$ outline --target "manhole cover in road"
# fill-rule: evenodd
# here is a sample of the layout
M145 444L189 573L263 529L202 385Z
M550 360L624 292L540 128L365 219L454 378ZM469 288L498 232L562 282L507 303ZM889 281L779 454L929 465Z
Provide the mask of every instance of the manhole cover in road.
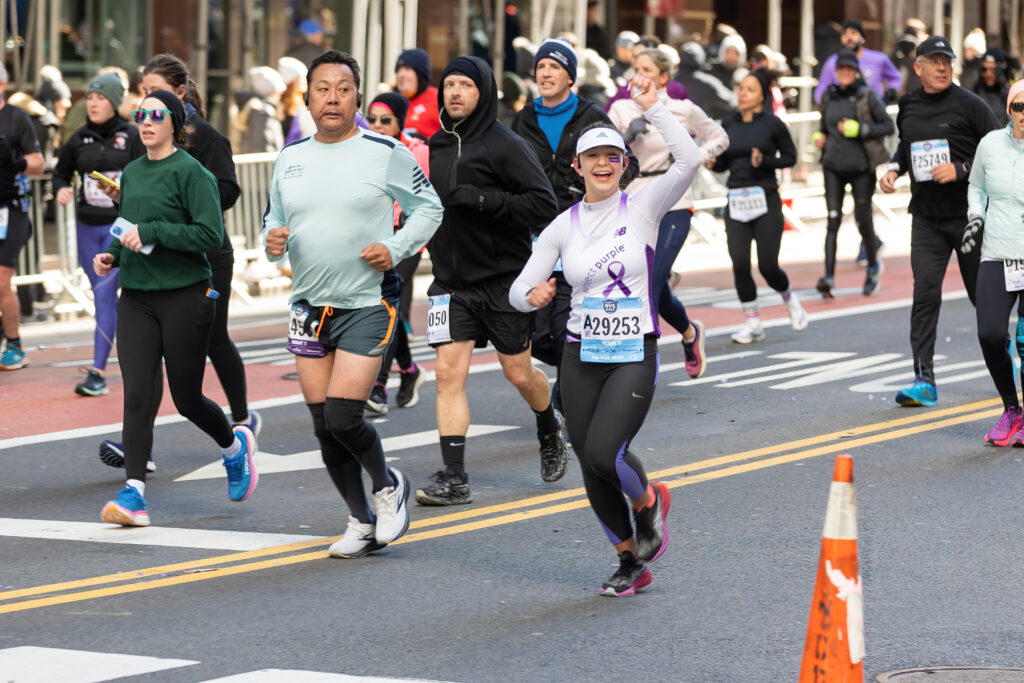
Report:
M877 675L875 680L879 683L942 683L946 682L955 683L1024 683L1024 669L1017 668L969 667L920 667L887 672Z

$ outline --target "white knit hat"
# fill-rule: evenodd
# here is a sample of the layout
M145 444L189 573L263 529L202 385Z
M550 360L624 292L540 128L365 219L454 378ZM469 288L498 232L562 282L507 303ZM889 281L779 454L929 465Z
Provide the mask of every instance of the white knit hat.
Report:
M745 62L747 58L747 47L743 38L737 34L733 34L724 37L719 48L719 58L720 60L728 48L733 48L738 51L740 62Z
M973 48L980 55L984 54L987 49L987 44L985 35L981 32L972 31L964 38L963 45L964 50Z
M249 75L253 90L259 97L268 97L283 92L286 86L283 80L277 71L270 67L266 66L258 66L250 68Z
M301 61L296 58L287 56L279 59L277 65L277 69L285 84L288 84L298 78L306 76L307 68Z

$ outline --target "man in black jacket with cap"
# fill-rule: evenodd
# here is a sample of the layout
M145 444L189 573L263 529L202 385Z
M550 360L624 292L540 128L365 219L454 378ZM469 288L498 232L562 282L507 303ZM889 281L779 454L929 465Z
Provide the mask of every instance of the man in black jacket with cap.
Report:
M969 174L979 141L989 132L999 127L988 105L975 94L952 83L954 53L945 37L933 35L918 45L914 68L923 85L900 98L897 119L899 144L879 185L883 192L893 193L896 179L905 172L911 172L911 197L908 210L912 214L911 263L914 281L910 336L916 378L914 385L897 393L896 402L903 406L936 406L937 398L933 359L944 277L951 252L956 254L962 279L970 301L974 305L980 248L965 254L959 251L967 225L967 195Z
M438 100L442 129L430 139L430 176L445 209L443 222L429 244L434 280L429 290L428 343L436 348L437 418L444 469L434 474L432 484L415 492L418 503L432 506L471 503L464 458L465 436L471 419L465 389L473 348L493 343L506 378L514 385L535 413L541 447L542 477L547 481L558 481L567 470L568 456L560 424L551 404L547 377L530 363L532 317L509 306L507 290L531 254L531 232L547 225L559 211L551 187L532 148L497 120L497 90L492 71L485 61L475 57L457 57L445 68Z

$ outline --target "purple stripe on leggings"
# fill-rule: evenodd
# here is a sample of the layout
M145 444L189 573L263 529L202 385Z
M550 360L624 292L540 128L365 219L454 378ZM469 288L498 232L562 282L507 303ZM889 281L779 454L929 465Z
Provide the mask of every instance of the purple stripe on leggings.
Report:
M612 532L610 528L605 525L602 520L598 517L599 524L600 524L610 542L614 545L617 544L622 543L624 539L619 538ZM596 511L595 514L596 517Z
M642 496L645 491L645 487L640 476L625 460L625 453L628 443L624 441L616 457L615 464L616 472L619 478L621 489L626 496L632 500L636 499Z

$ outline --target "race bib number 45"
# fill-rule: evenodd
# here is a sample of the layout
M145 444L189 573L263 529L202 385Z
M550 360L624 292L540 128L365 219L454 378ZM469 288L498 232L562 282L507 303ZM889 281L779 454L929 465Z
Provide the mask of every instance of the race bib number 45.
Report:
M581 359L585 362L620 363L642 361L644 356L642 325L642 303L639 297L627 297L615 299L607 299L595 297L585 297L582 304L583 324L581 346Z
M729 218L741 222L750 222L766 214L768 210L764 188L757 186L731 189L728 193L729 211Z
M937 166L951 162L949 143L946 139L935 139L911 143L911 163L914 179L918 182L927 182L933 180L931 170Z
M319 329L320 321L309 317L314 314L304 302L297 302L291 305L288 339L288 349L292 354L316 357L322 357L326 355L326 349L319 340Z

